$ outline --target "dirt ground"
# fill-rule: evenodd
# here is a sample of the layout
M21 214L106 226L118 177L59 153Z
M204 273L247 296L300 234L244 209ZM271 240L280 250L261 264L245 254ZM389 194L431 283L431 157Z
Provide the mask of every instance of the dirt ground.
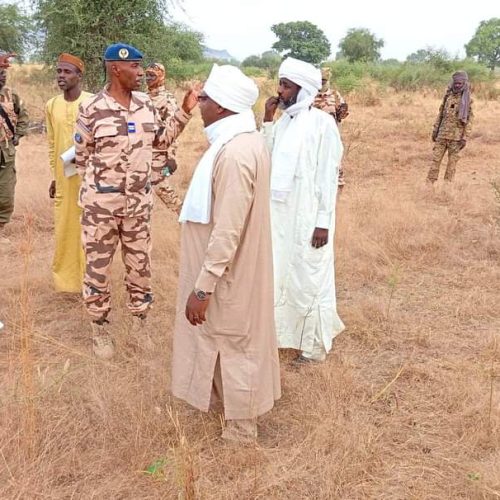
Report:
M156 300L151 319L157 349L151 358L130 350L126 341L131 318L126 313L122 266L118 253L114 265L112 322L119 353L111 362L100 362L91 357L89 324L79 298L57 294L53 291L50 268L53 248L52 206L46 192L50 181L45 135L33 135L23 140L18 153L18 181L15 217L9 228L11 250L0 255L0 319L7 325L0 335L0 499L176 499L500 499L500 143L498 139L499 102L475 101L475 129L459 163L455 183L428 188L424 183L431 156L430 130L440 102L436 94L389 94L367 101L358 96L342 129L345 146L346 187L337 200L336 276L339 313L348 328L336 340L326 364L295 371L288 351L281 354L283 394L275 409L260 419L257 445L240 449L220 442L220 416L200 413L169 397L172 328L175 310L179 231L175 216L157 201L153 217L153 271ZM180 170L172 181L182 193L186 188L193 168L206 145L198 115L180 138ZM24 99L40 107L35 91Z

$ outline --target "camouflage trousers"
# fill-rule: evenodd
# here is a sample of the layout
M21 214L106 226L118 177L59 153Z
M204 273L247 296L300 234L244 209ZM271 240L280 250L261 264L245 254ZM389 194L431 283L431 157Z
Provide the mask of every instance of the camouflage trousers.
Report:
M455 176L456 166L460 156L459 154L461 149L459 141L445 140L434 142L432 165L428 173L427 180L431 182L437 181L439 175L440 165L445 154L448 150L448 160L446 169L444 179L451 182Z
M16 172L14 162L10 162L5 165L0 165L0 226L9 223L14 209L14 200L16 181Z
M121 242L121 252L126 271L125 278L125 283L128 294L127 307L133 315L139 315L147 313L153 301L153 296L151 288L151 273L150 260L151 248L150 225L150 214L134 217L115 217L109 214L83 210L82 219L82 241L85 253L86 265L83 286L83 296L86 309L93 320L105 319L111 310L110 278L111 266L118 243Z

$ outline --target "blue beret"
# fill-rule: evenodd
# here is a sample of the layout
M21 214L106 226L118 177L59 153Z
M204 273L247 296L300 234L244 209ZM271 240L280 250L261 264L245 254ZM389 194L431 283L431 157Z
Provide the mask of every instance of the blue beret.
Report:
M122 43L116 43L108 46L104 53L104 61L139 61L143 59L143 54L139 50L132 46Z

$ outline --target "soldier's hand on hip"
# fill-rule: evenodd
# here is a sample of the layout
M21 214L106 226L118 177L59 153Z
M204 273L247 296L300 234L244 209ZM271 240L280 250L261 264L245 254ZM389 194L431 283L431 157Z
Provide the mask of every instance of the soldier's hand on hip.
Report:
M51 181L48 192L49 194L49 198L54 199L56 194L56 183L54 179L53 181Z
M315 228L313 234L311 243L314 248L320 248L328 243L328 229L320 228Z
M463 150L461 149L465 148L466 144L466 140L464 139L463 139L459 141L460 145L460 150Z

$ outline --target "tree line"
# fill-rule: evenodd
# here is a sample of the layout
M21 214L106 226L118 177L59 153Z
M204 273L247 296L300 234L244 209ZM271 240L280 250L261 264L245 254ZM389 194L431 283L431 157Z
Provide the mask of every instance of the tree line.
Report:
M277 67L284 56L291 56L318 65L328 60L331 53L331 44L322 30L312 23L305 21L298 21L272 25L271 30L278 39L273 45L271 50L260 55L253 55L247 58L242 62L242 66L263 68L272 70ZM340 41L339 50L336 55L336 60L345 60L351 63L361 62L370 63L381 61L381 50L384 46L384 41L366 28L351 28ZM494 18L481 22L472 38L465 46L467 56L486 66L492 71L500 64L500 18ZM415 63L426 62L437 65L441 62L451 60L452 56L442 49L436 49L432 47L426 47L408 56L406 61Z
M31 59L53 65L61 52L71 52L84 60L86 65L86 81L89 89L94 90L103 83L102 55L105 47L111 43L121 41L135 45L143 49L147 61L162 61L171 69L187 62L199 62L203 60L203 35L185 26L174 22L168 17L169 9L173 4L173 0L108 0L104 2L100 0L32 0L33 11L27 14L18 4L8 4L0 5L0 49L17 53L21 60Z
M16 3L0 4L0 49L16 52L21 58L30 58L53 65L60 52L71 52L80 57L87 63L86 77L88 89L95 90L103 83L102 52L109 43L124 41L137 46L144 50L146 61L160 60L166 65L170 74L187 77L201 67L203 60L203 35L183 25L174 22L169 16L169 10L178 0L106 0L31 0L32 11L27 13ZM285 56L292 56L317 65L328 61L331 54L331 44L322 29L307 21L297 21L272 25L271 30L277 39L269 51L248 57L240 64L245 68L262 68L274 74ZM365 28L351 28L341 40L334 59L351 63L389 63L381 60L381 50L384 46L384 40ZM465 46L467 56L493 70L500 65L500 18L493 18L481 22L472 38ZM445 50L425 47L406 57L408 63L429 63L436 67L446 69L453 58Z

